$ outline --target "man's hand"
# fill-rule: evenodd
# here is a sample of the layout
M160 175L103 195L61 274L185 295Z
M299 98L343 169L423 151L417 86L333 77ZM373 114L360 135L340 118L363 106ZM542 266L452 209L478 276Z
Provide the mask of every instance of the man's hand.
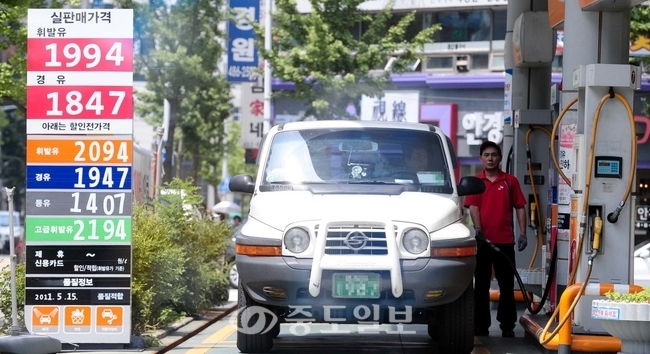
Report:
M486 244L487 241L486 240L483 234L481 229L475 229L475 236L477 243L477 249L481 249L482 246Z
M520 234L517 241L518 249L519 252L523 251L527 246L527 238L525 235L521 234Z

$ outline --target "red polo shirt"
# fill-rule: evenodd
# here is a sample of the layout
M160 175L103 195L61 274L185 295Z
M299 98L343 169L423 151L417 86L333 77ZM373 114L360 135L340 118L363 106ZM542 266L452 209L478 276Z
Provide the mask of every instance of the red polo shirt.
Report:
M477 195L469 195L465 197L464 207L477 206L479 211L481 226L484 236L494 244L514 244L513 213L513 208L519 208L526 205L526 201L517 178L500 170L498 177L492 182L486 178L484 170L476 175L484 181L486 188L484 193Z

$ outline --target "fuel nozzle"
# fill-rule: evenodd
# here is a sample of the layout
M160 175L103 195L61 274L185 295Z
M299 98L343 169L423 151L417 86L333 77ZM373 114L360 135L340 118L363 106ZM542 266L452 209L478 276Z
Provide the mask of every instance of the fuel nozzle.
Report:
M592 252L589 258L589 262L593 261L593 260L597 255L600 249L601 241L601 236L603 224L602 218L600 216L600 212L596 209L596 215L594 219L593 230Z
M534 229L538 228L537 227L536 212L537 206L538 205L534 202L530 204L530 227Z

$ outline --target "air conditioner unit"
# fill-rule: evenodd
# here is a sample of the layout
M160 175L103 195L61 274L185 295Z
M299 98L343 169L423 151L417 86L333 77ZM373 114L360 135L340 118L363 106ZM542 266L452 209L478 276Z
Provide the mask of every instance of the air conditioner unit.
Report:
M469 55L458 55L460 56L456 56L456 70L459 72L468 72L470 69L470 59L471 59Z

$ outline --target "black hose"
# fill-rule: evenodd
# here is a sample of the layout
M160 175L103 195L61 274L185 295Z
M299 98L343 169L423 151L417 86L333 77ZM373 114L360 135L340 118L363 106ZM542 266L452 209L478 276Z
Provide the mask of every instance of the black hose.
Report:
M512 174L511 169L511 165L514 151L513 150L513 145L511 145L506 161L506 166L505 171L508 173Z
M557 245L554 246L552 256L550 268L549 275L542 297L538 306L533 310L532 305L528 298L523 281L522 281L518 272L515 266L509 258L495 245L488 241L488 245L495 251L502 255L508 262L511 266L514 272L516 278L521 290L527 310L534 315L538 314L541 310L548 297L550 289L551 284L555 277L555 271L557 260Z

